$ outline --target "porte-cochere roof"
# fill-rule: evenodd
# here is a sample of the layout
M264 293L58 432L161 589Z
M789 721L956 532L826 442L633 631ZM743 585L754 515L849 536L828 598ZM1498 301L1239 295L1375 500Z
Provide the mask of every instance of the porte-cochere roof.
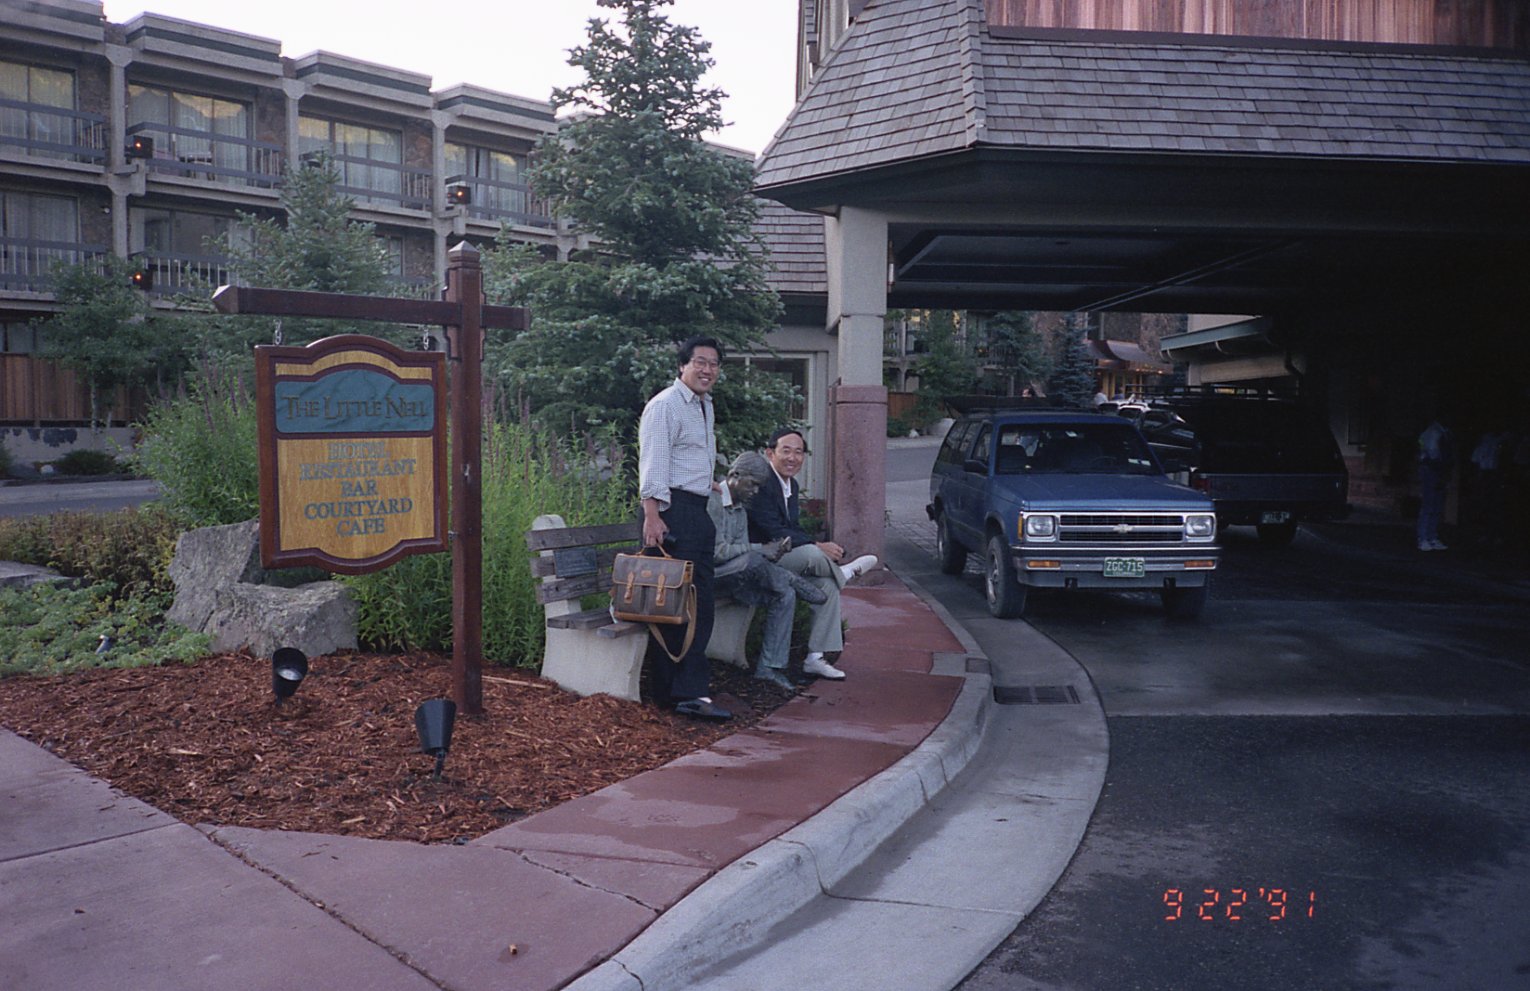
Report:
M1530 61L1523 53L1220 37L1067 33L986 27L983 0L872 0L823 65L761 159L756 180L762 192L801 182L980 148L1047 151L1185 154L1530 166Z

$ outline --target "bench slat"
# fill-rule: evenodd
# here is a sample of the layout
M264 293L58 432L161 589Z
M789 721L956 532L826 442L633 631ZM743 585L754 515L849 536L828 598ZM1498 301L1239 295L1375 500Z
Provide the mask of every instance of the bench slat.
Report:
M623 621L619 621L597 629L596 633L598 637L613 639L639 633L644 633L648 630L646 624Z
M612 625L613 621L608 609L600 608L547 619L547 626L551 628L565 629L590 630Z
M611 589L611 571L606 567L596 574L565 579L554 579L536 587L537 602L542 605L577 598L592 594L609 593Z
M526 543L529 551L537 551L598 544L627 543L634 545L640 540L641 530L638 520L626 523L526 531Z

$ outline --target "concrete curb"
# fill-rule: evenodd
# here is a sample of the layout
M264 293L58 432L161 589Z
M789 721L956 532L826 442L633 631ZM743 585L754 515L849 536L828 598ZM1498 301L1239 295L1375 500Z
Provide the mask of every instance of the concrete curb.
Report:
M988 726L993 690L985 659L967 633L918 586L899 576L935 613L969 652L959 666L981 670L939 670L956 666L956 654L939 659L936 673L964 676L965 682L947 717L916 748L891 767L856 787L813 817L728 865L663 915L611 958L565 987L567 991L675 991L693 986L693 978L716 963L758 945L773 927L821 895L865 861L956 777L979 749Z

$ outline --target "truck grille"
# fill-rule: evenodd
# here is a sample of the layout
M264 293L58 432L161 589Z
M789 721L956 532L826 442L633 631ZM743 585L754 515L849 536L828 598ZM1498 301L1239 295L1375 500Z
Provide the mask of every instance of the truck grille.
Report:
M1178 544L1184 541L1184 514L1064 514L1060 517L1059 541L1065 543L1109 543L1132 544L1153 543Z

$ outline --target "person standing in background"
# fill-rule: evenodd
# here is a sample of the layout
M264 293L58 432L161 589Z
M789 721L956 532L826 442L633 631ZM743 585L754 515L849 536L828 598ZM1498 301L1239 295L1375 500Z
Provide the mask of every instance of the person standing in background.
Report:
M1417 528L1417 546L1420 551L1435 551L1448 549L1439 538L1439 528L1443 514L1450 472L1455 459L1454 436L1437 414L1419 436L1417 469L1420 492L1420 504Z

